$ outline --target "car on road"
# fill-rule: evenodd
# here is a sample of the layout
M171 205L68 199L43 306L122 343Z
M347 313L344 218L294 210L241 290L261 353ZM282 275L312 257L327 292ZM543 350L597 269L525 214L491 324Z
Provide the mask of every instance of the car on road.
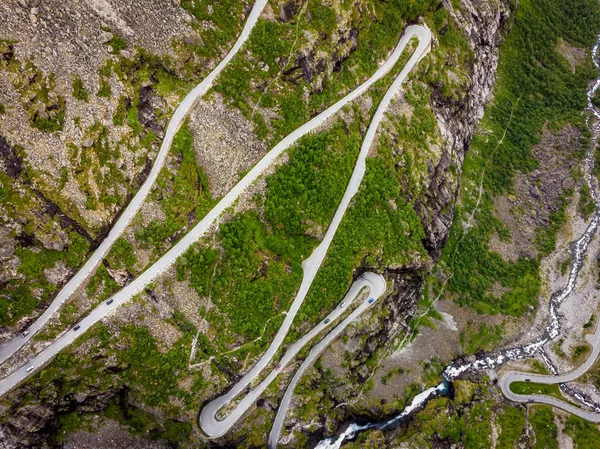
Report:
M33 365L29 366L26 370L26 372L31 372L34 368L34 366Z
M374 298L370 298L368 301L369 304L373 303L375 300Z
M530 382L531 380L528 378L525 379L526 382Z
M340 304L340 308L343 308L345 306L345 302L343 302Z
M23 338L27 336L30 332L31 331L27 330L23 332L22 333L21 335Z
M76 325L73 330L75 331L79 330L81 326L80 325Z
M275 368L275 370L279 370L281 367L281 363L279 363Z
M114 300L115 299L110 299L105 303L108 305L112 304Z
M325 319L324 323L327 324L331 321L330 320L328 317L327 319Z

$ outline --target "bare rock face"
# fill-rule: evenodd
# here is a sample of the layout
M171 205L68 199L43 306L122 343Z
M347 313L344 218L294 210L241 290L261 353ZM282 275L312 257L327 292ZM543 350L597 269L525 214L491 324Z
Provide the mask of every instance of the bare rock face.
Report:
M145 86L140 89L139 96L138 119L142 125L150 129L161 139L164 135L164 124L159 122L154 108L159 109L164 108L165 104L161 97L154 92L150 86Z
M22 160L17 154L14 148L6 141L4 137L0 136L0 164L2 164L2 168L5 173L9 176L15 179L18 178L23 168Z
M464 155L469 147L472 138L483 115L486 104L489 100L495 83L495 75L498 62L498 49L509 18L508 2L477 2L470 0L460 0L461 10L453 12L459 23L463 28L473 50L474 58L470 73L470 83L462 100L450 101L433 85L431 105L436 116L440 130L447 143L439 163L434 167L430 167L430 182L425 197L417 200L417 210L426 234L426 248L434 259L438 258L447 238L452 220ZM448 10L453 11L450 0L444 0L444 5ZM450 167L454 167L458 170L453 174L449 171Z

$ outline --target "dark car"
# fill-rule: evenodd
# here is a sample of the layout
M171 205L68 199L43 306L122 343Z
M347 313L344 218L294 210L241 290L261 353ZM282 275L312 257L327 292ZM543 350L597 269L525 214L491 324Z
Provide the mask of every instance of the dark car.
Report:
M376 300L374 298L370 298L368 301L368 303L372 303Z
M76 325L73 330L75 331L79 330L81 326L80 325Z
M110 299L105 303L108 305L112 304L114 300L115 299Z
M324 320L324 323L327 324L330 322L330 319L328 318Z

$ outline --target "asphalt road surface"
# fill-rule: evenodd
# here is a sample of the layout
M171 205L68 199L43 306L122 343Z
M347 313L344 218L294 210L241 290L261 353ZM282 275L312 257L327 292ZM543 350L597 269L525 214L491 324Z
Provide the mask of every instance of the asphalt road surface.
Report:
M257 0L237 41L225 57L213 71L188 94L176 109L168 125L164 138L149 175L144 183L126 208L122 213L108 235L79 271L69 281L61 290L47 309L28 329L29 333L24 337L20 335L9 342L0 347L0 365L16 352L45 325L50 318L60 307L82 284L101 262L107 254L115 241L120 237L145 200L164 164L176 133L184 119L198 98L205 94L225 67L237 53L250 34L268 0Z
M366 134L352 175L343 197L321 243L303 263L303 278L298 292L279 330L269 348L253 368L246 373L227 393L208 404L201 412L199 422L204 432L211 437L217 437L226 433L229 429L254 401L255 397L252 393L245 397L232 413L223 420L218 420L216 416L217 412L245 389L271 361L273 357L283 342L302 303L325 257L334 235L352 199L358 190L366 169L366 158L375 137L377 129L389 104L408 74L418 62L430 49L431 32L423 26L413 25L408 27L391 55L370 79L350 94L330 108L339 108L361 94L374 82L390 70L395 64L412 37L417 37L419 43L409 60L386 93L374 115ZM271 373L264 382L270 382L278 373ZM312 121L303 126L311 126Z
M542 375L529 373L513 372L508 372L499 379L499 385L503 394L510 400L521 403L538 403L550 405L566 411L589 421L596 423L600 422L600 413L585 410L568 403L559 399L549 396L535 394L531 395L522 395L514 393L510 388L511 383L516 382L528 382L546 384L556 384L569 382L577 379L587 372L597 359L600 352L600 323L599 321L595 334L586 336L588 341L592 347L592 352L586 361L576 369L568 373L557 375Z

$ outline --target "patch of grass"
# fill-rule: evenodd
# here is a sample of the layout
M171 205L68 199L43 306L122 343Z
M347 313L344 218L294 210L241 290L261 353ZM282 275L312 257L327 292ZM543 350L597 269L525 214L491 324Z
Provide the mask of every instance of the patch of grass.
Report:
M557 384L542 384L531 382L513 382L510 387L511 391L518 394L525 395L532 395L534 394L551 396L559 399L564 400L564 399Z
M74 77L73 80L73 97L79 100L87 102L88 100L88 96L89 96L88 92L84 86L82 80L78 77Z
M98 90L97 96L100 97L109 98L111 95L111 87L108 81L104 79L101 79L99 91Z
M245 6L249 4L247 1L227 0L208 0L200 2L191 0L181 0L181 6L197 19L197 23L193 25L201 37L204 45L186 45L195 53L203 58L210 58L218 56L226 47L230 41L236 37L242 25L241 20L242 15ZM215 26L201 26L202 23L211 23Z
M113 268L120 268L125 267L130 273L133 269L133 268L137 261L133 246L129 241L122 237L120 237L115 242L106 258Z
M127 48L127 44L126 40L112 32L112 30L108 28L104 28L103 27L104 31L108 31L112 33L114 37L105 45L108 45L113 49L108 51L113 54L119 54L121 50Z
M596 425L573 415L569 415L567 419L564 432L573 438L574 447L577 449L593 449L597 447L600 440L600 431Z
M63 251L48 249L43 247L29 248L18 247L15 253L19 258L21 263L17 270L20 275L24 276L24 279L16 278L9 281L4 288L2 297L0 297L0 325L11 325L24 316L31 314L40 303L47 301L51 298L52 293L56 290L56 286L48 281L45 275L45 270L52 268L58 262L62 262L72 269L79 266L83 261L90 244L78 234L72 231L69 235L71 242Z
M297 26L322 37L315 50L330 54L338 53L339 42L334 43L337 27L335 10L316 1L309 2L305 8L299 8L293 18L286 23L260 19L252 31L246 46L253 56L248 59L242 51L224 71L215 90L222 94L226 101L253 120L260 135L272 144L340 98L340 93L353 88L376 70L380 61L393 49L407 21L411 21L433 9L437 2L425 0L408 3L397 0L387 2L368 2L369 14L363 14L351 4L338 6L351 15L357 33L357 46L352 48L347 59L337 62L334 72L315 88L310 81L302 77L296 64L292 44L296 51L308 42L301 32L296 40ZM255 104L269 108L276 106L277 116L266 120L264 115L255 113ZM304 93L307 89L311 94L309 99L304 99ZM256 86L268 86L264 90ZM262 61L258 65L252 61Z
M558 449L558 430L553 418L553 414L552 407L545 405L536 405L529 408L529 421L535 434L535 444L533 449Z
M91 298L95 304L97 304L103 301L118 291L121 287L110 275L104 265L100 265L86 287L86 295Z
M573 361L577 360L584 355L588 354L590 352L590 348L588 344L584 344L582 345L578 345L573 348L572 357L571 357Z
M476 330L472 328L472 323L468 322L466 330L461 331L460 338L460 342L467 354L474 354L479 351L489 351L495 348L502 339L504 328L503 324L497 325L488 325L484 323L480 324L478 329Z
M580 196L578 206L578 210L582 217L586 220L595 212L596 208L596 204L591 196L589 187L585 182L581 187L580 192Z
M523 408L515 407L504 407L498 414L495 421L500 424L501 430L496 447L498 449L511 449L517 446L526 424L525 417L525 413Z
M166 216L166 221L152 220L147 227L139 229L136 234L137 239L153 246L158 249L164 246L166 240L170 238L188 224L190 214L200 217L206 213L214 203L208 189L208 181L201 168L196 162L193 147L193 137L186 122L176 134L170 152L174 155L181 158L181 162L174 176L165 167L161 172L157 181L159 188L151 195L154 199L158 200Z

